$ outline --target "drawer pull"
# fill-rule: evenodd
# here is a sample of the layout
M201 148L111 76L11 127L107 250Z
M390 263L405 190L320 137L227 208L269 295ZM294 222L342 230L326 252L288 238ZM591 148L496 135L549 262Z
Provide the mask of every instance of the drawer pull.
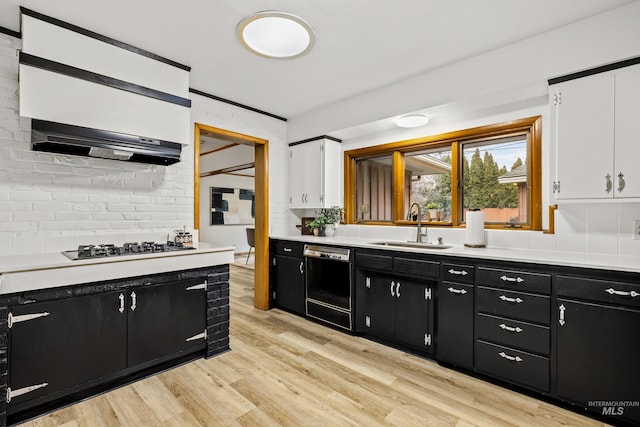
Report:
M524 279L520 277L515 277L517 278L509 277L504 275L499 278L502 280L508 282L515 282L520 283L524 282Z
M524 302L522 299L518 298L511 298L504 295L502 295L498 298L501 299L503 301L513 303L519 303L517 304Z
M639 293L635 291L622 291L616 290L612 288L609 288L604 291L612 295L625 296L629 296L633 297L640 296L640 293Z
M465 270L459 270L449 269L448 272L449 273L453 275L460 275L465 276L469 273Z
M290 248L284 247L283 250L285 252L292 252L292 249Z
M498 355L505 359L510 360L508 361L523 362L523 359L518 356L510 356L503 352L498 353Z
M505 324L500 324L499 327L506 331L519 333L524 331L519 327L512 327L508 326Z
M463 295L467 293L468 292L464 289L456 289L452 287L449 287L447 290L452 293L458 294L462 294Z

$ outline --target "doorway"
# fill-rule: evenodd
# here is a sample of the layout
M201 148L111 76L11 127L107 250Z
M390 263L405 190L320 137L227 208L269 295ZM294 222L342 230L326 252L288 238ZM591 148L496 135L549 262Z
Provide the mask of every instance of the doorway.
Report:
M222 142L215 150L223 150L235 145L253 146L253 166L249 163L237 165L235 170L220 170L216 173L233 173L254 168L254 190L255 198L254 202L255 232L254 239L255 243L254 268L254 307L263 310L269 309L268 263L268 140L263 139L197 123L195 123L194 136L194 228L200 230L202 221L208 221L208 218L201 218L200 212L201 196L201 178L203 174L201 170L201 156L211 154L211 149L207 152L201 151L201 141L204 135Z

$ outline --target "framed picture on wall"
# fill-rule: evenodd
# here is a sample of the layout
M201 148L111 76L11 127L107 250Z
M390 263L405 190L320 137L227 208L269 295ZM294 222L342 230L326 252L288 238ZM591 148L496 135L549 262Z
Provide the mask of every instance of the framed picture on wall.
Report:
M247 225L254 224L255 218L255 190L223 187L211 187L210 191L211 199L211 225Z

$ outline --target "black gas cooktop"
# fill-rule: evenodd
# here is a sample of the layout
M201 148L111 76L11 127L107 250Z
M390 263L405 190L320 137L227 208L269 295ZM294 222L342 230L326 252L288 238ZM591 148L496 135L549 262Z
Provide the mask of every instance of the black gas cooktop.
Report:
M64 251L61 253L71 260L113 257L125 255L130 255L154 253L175 251L190 250L194 249L193 247L184 245L182 243L169 241L165 243L149 242L136 242L124 243L121 247L113 244L80 245L77 250Z

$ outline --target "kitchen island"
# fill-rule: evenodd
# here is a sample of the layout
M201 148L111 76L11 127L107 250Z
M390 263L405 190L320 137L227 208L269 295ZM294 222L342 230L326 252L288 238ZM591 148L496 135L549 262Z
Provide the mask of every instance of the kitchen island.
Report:
M196 249L175 252L143 253L127 256L72 260L59 253L30 257L13 256L0 258L0 379L0 392L4 397L0 412L0 425L12 424L200 357L211 357L229 349L228 331L229 321L228 289L229 265L233 260L233 247L214 247L203 245Z

